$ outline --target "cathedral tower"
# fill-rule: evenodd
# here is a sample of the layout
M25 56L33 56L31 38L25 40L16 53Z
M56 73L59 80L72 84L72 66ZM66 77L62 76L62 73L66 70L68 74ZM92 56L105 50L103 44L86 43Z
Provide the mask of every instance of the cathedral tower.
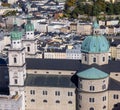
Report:
M37 40L34 35L34 26L31 22L30 18L27 18L27 22L25 26L25 38L23 40L23 44L25 48L26 57L30 57L31 55L31 57L36 55L37 51Z
M24 110L24 82L26 78L26 70L25 55L25 48L23 47L21 37L22 39L22 33L18 28L16 24L15 23L13 31L11 33L11 46L8 52L9 69L9 83L10 95L18 95L23 97L22 99L23 105L22 103L23 107L22 110Z

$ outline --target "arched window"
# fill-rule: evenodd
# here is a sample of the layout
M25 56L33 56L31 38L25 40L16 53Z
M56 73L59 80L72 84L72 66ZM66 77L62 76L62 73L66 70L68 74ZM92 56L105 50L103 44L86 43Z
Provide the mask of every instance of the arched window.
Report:
M107 106L103 106L103 109L107 108L105 107Z
M18 80L16 79L14 79L14 83L17 84L18 82Z
M103 63L105 61L105 57L103 57Z
M35 102L35 99L31 99L31 102Z
M94 110L93 106L92 108L91 106L90 110Z
M56 103L60 103L60 101L58 100L56 100Z
M72 104L72 101L68 101L68 104Z
M44 103L47 103L47 100L43 100Z
M15 56L14 59L14 63L17 63L17 60Z
M30 47L27 47L27 51L30 52Z

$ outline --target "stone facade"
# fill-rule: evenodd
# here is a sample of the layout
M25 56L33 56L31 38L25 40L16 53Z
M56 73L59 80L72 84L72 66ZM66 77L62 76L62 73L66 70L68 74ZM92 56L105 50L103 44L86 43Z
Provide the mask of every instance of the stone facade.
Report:
M27 73L30 74L44 74L57 75L71 75L71 76L75 74L76 72L76 71L62 70L42 70L36 69L38 70L34 69L36 70L32 69L27 69Z
M26 103L25 101L26 106L26 110L41 110L45 109L54 110L67 110L65 109L70 110L75 110L76 108L76 100L75 96L76 96L75 92L75 88L66 88L50 87L25 87L25 95L26 99L25 97ZM71 93L70 96L67 94Z
M99 65L108 64L108 58L109 60L108 53L93 53L95 54L89 53L82 53L82 63L85 64L91 65L92 64L98 64Z

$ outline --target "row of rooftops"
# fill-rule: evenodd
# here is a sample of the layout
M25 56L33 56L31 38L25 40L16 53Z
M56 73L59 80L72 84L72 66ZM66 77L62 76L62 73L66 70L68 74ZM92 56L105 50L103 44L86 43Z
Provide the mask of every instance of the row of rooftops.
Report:
M91 69L95 69L94 73L92 74L95 74L94 76L98 78L102 78L106 77L112 72L117 72L117 74L120 70L119 65L120 61L114 61L110 60L108 64L102 65L101 66L93 64L94 65L88 65L82 64L79 60L75 60L57 59L51 59L53 60L47 59L42 59L26 58L26 66L28 70L49 70L47 71L51 70L68 71L76 71L77 74L78 72L78 76L82 77L80 74L82 74L82 72L84 72L88 71L89 74L90 72L91 71L94 71ZM72 77L68 75L60 75L62 76L56 75L51 75L47 74L43 75L37 74L28 74L25 82L25 86L29 86L46 87L60 87L71 88L75 88L77 85L77 79L76 75L73 75ZM109 87L110 90L119 90L120 85L119 82L114 80L110 78L110 82ZM98 71L100 72L100 76L98 75L96 76L96 70L98 73ZM87 75L87 76L89 80L91 76ZM87 78L85 77L86 73L83 77ZM89 72L89 69L91 70Z
M41 35L39 39L40 41L40 47L43 47L43 49L47 49L47 51L50 51L52 48L52 51L57 52L55 51L59 52L63 52L61 51L65 52L67 48L68 50L70 46L73 50L75 47L75 46L81 44L80 41L82 42L82 39L80 39L84 37L76 34L72 35L74 34L69 34L67 35L63 33L57 33L59 34L55 33L51 33L49 34L48 32L48 35L51 35L47 37L46 35Z

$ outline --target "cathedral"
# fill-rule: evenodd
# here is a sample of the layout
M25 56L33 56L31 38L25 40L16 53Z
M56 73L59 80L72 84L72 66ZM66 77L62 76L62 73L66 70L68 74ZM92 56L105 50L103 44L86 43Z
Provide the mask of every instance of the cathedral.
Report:
M0 95L0 110L62 110L120 110L120 89L119 91L120 85L120 61L110 60L109 49L110 45L105 36L101 35L98 23L95 21L92 26L93 30L92 34L86 37L82 44L81 48L82 56L82 60L54 59L42 59L38 58L37 44L37 40L34 35L34 26L28 18L25 28L25 35L20 31L16 24L15 24L13 29L11 33L11 46L8 52L8 64L7 64L9 76L9 95Z

